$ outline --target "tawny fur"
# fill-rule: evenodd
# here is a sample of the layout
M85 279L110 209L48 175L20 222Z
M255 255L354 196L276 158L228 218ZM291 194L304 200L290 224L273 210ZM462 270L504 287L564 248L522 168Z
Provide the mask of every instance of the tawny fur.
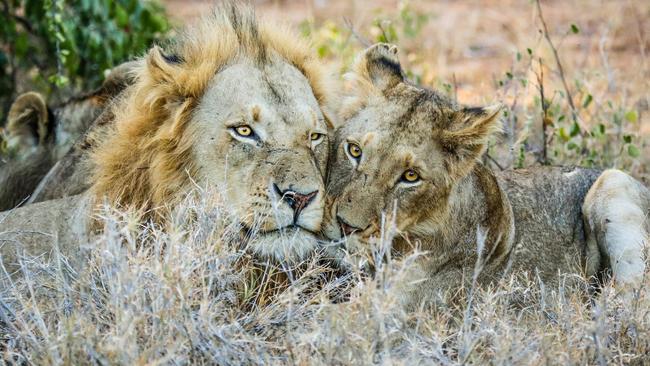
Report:
M366 256L372 242L390 222L395 222L397 233L393 243L393 255L410 254L416 247L425 252L413 266L413 282L404 284L404 303L411 306L435 299L442 291L469 286L474 279L481 283L489 283L505 275L525 273L540 280L551 290L577 276L591 277L610 266L621 281L629 281L636 285L645 268L643 250L647 243L648 190L623 172L601 172L597 170L568 167L550 167L494 172L480 162L490 136L500 129L499 106L480 108L461 107L440 94L410 83L404 77L394 46L378 43L361 54L348 77L349 89L331 153L327 185L328 193L323 232L331 239L342 242L348 259ZM361 157L355 158L345 151L351 142L357 144L362 151ZM416 182L404 181L402 175L414 169L420 177ZM601 252L605 258L616 256L609 264L601 260Z
M106 197L110 202L139 207L158 207L171 204L179 197L175 193L188 187L189 178L197 171L189 152L194 141L184 133L186 125L210 81L219 70L235 59L243 57L263 61L267 52L275 52L299 69L306 76L319 103L325 109L329 102L327 82L321 65L311 52L308 44L286 28L260 22L256 25L252 9L229 4L219 9L196 25L187 29L178 39L166 56L158 46L150 51L137 75L137 82L114 108L115 130L95 153L93 160L97 164L92 191L98 197ZM177 64L166 62L165 57L171 55L183 61Z
M643 280L650 246L650 191L640 183L622 171L612 169L604 172L589 190L583 205L584 220L590 247L591 256L597 258L602 257L600 267L606 267L611 269L613 279L622 285L638 286Z
M64 157L74 144L90 127L97 116L103 111L113 98L121 92L130 82L128 72L132 64L126 63L113 69L100 87L93 91L70 99L60 105L49 107L40 94L31 92L21 95L12 105L4 131L0 138L4 140L6 147L0 156L0 211L15 207L26 202L38 202L43 200L63 197L63 195L41 195L37 197L33 194L38 185L47 186L47 189L60 191L61 187L71 186L68 182L53 179L43 182L43 178L53 165ZM68 165L70 173L76 171L76 167ZM84 184L81 191L88 187Z
M80 171L92 168L91 187L87 193L56 202L68 208L85 207L90 215L94 205L107 203L122 209L142 209L144 220L152 220L164 225L178 202L197 189L225 205L234 224L241 228L242 238L248 240L248 249L263 258L284 261L302 260L318 246L313 232L321 229L324 189L323 177L327 163L328 132L333 123L328 119L329 93L326 83L330 80L306 43L282 27L258 22L251 7L228 1L219 6L214 13L180 34L174 43L162 49L156 46L135 65L134 81L102 116L100 133L87 136L69 158L73 166L85 154L84 145L89 145L90 158ZM9 213L0 220L0 234L5 230L17 230L26 225L30 228L49 219L53 212L43 212L28 206L19 213ZM35 245L27 243L32 255L47 252L53 243L43 241ZM254 134L244 136L235 131L245 125ZM15 241L2 248L3 252L14 250ZM298 205L299 197L311 197ZM56 204L44 206L50 211ZM30 222L22 222L31 215ZM61 232L71 232L64 227Z

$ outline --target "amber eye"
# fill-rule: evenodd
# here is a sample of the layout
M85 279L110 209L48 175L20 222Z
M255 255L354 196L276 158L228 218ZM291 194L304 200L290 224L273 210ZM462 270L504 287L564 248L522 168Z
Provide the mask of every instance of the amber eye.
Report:
M251 136L253 132L251 128L250 127L246 125L243 125L235 128L235 132L239 135L244 137L248 137Z
M311 141L317 141L322 138L323 134L319 133L311 133L310 136Z
M411 169L410 169L406 171L405 171L402 176L402 180L409 183L414 183L420 180L420 178L419 174L415 171Z
M357 144L353 143L349 143L348 146L348 152L353 158L357 159L362 155L362 151L360 147Z

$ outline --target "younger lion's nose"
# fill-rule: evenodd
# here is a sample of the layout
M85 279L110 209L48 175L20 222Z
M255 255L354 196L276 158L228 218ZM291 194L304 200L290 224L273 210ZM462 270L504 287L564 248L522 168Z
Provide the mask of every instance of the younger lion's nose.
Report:
M281 191L278 186L274 184L274 188L283 201L287 203L294 211L294 224L295 224L302 210L308 206L318 194L318 190L305 194L299 193L293 190L289 189L290 190Z

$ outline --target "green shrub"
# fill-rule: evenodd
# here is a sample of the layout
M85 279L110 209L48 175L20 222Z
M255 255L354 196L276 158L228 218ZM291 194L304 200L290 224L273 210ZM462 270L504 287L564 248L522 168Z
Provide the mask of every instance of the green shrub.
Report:
M36 90L50 96L54 90L58 98L76 91L90 89L99 85L104 77L104 71L143 52L154 41L164 37L169 28L169 23L161 6L154 2L137 0L1 0L0 5L0 109L0 120L4 120L7 110L16 93L26 90Z

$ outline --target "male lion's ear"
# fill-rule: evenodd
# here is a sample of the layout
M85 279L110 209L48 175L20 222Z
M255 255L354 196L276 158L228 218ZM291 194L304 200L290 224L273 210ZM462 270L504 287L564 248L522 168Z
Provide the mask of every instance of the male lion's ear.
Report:
M368 48L362 52L355 63L351 74L356 78L368 82L375 88L381 92L385 91L404 81L404 76L400 62L399 62L397 46L384 43L378 43Z
M8 114L6 128L8 140L12 145L26 147L44 143L49 133L49 112L46 104L43 98L40 94L33 92L29 92L21 95L12 104Z
M445 164L447 169L453 177L459 178L467 174L484 152L487 147L488 140L491 135L501 129L501 124L499 118L503 107L500 103L482 108L464 108L455 113L455 117L448 128L442 131L440 135L440 143L446 155Z
M158 46L153 46L146 57L149 71L152 77L159 82L167 82L172 81L175 73L175 68L183 63L182 57L172 53L167 54Z

